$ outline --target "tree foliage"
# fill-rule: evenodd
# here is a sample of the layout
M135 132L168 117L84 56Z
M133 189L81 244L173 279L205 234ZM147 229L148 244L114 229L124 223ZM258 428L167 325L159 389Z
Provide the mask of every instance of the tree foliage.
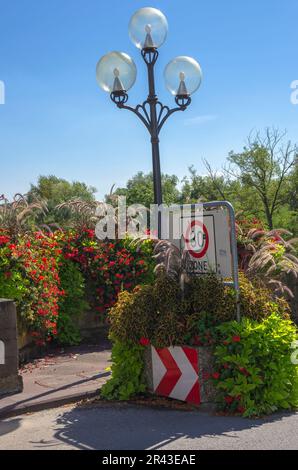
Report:
M154 203L153 180L152 173L144 174L143 172L139 172L127 181L126 187L117 189L114 194L120 196L118 195L126 196L128 205L137 204L141 204L148 208ZM177 186L179 180L177 176L165 174L166 175L162 175L162 179L163 199L165 204L170 204L179 202L180 198L180 194Z
M275 129L271 129L267 128L263 137L259 132L254 135L249 137L247 144L241 153L230 152L228 159L230 167L225 169L225 173L240 181L244 187L250 187L254 189L256 196L262 207L269 229L273 229L273 222L274 216L280 206L286 201L285 186L284 184L287 176L298 160L298 148L289 141L285 141L286 133Z
M49 223L53 222L56 223L60 223L71 218L70 210L61 211L57 210L57 206L73 199L79 199L83 201L90 202L95 201L95 196L96 188L88 186L86 183L76 181L71 182L53 175L47 176L40 176L36 185L31 184L31 188L27 194L27 200L30 202L37 200L46 201L48 210L47 215L39 218L39 222Z

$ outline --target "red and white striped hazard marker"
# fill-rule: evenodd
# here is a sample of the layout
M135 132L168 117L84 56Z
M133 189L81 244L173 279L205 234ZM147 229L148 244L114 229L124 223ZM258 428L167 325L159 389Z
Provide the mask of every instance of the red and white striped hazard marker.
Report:
M200 404L200 390L198 378L198 352L195 348L183 347L155 348L151 346L152 356L153 384L154 392L158 395L164 396L196 404Z

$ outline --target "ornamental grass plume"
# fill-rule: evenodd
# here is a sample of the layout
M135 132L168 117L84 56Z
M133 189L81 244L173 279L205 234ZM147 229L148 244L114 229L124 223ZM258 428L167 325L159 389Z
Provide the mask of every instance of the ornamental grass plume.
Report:
M2 194L0 197L0 228L15 241L19 235L32 231L36 216L41 213L44 214L47 212L46 202L36 199L32 202L28 202L25 195L18 193L14 196L12 201L10 201Z
M259 278L272 289L275 295L289 297L293 298L293 293L288 285L288 281L291 276L298 280L298 259L294 253L296 252L294 244L298 242L298 238L292 238L287 240L283 237L293 235L285 229L275 229L268 232L264 232L253 228L247 235L253 241L252 248L252 255L249 262L247 272L250 276Z

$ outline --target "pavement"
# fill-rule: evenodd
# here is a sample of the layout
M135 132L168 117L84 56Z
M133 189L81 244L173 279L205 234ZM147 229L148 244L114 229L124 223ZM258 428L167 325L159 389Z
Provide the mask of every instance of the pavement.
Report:
M165 409L154 409L135 406L96 406L91 408L82 406L66 405L66 406L30 414L11 417L0 422L0 449L7 449L14 450L18 449L45 450L77 449L116 450L221 450L259 450L298 449L298 413L276 414L265 419L258 419L252 420L239 417L218 416L196 411L181 411Z
M109 342L102 342L99 346L87 345L56 350L44 357L36 360L26 365L20 369L20 373L23 377L24 389L22 393L15 394L0 398L0 419L11 416L58 406L68 403L73 403L85 398L90 398L96 396L100 387L104 384L111 373L105 369L111 366L110 357L111 354Z
M96 449L121 450L154 449L173 450L230 449L234 450L247 449L298 449L298 413L290 413L276 414L266 418L250 420L239 417L220 416L200 411L145 407L138 404L111 404L99 401L79 403L83 399L98 396L99 389L110 375L111 355L109 342L105 342L98 346L81 346L56 350L44 357L24 366L20 371L24 382L24 392L0 399L0 449Z

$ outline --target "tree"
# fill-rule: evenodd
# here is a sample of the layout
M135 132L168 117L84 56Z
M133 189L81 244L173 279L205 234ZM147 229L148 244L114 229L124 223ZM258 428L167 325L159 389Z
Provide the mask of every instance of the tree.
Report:
M296 162L291 171L287 176L285 180L284 186L285 202L279 209L275 217L275 224L281 227L285 227L297 236L298 234L298 162Z
M298 211L298 162L297 159L288 178L288 197L287 199L289 203L291 210L296 211Z
M272 229L274 225L274 218L278 215L279 211L284 210L289 198L289 188L293 188L289 182L289 176L294 167L297 165L298 153L297 145L291 143L291 141L285 141L286 132L281 132L276 129L271 129L267 128L263 136L258 132L248 138L247 144L244 148L242 152L238 153L231 151L228 158L229 165L223 169L223 179L219 180L216 174L211 168L210 164L206 162L206 167L215 188L219 188L219 182L223 186L223 181L226 181L226 192L222 194L226 198L227 191L231 193L231 189L234 184L234 197L237 202L241 202L242 208L256 214L260 206L269 228Z
M288 174L297 161L298 157L298 148L289 141L285 142L286 132L281 132L276 129L271 129L267 128L263 137L258 131L255 135L248 138L248 142L241 153L230 152L228 159L230 167L225 170L227 174L240 180L244 185L255 189L257 197L263 205L263 210L268 224L269 230L273 228L274 216L279 208L285 201L284 183Z
M53 175L47 176L40 176L36 185L31 184L31 188L27 194L27 199L29 202L37 200L46 201L48 212L46 216L39 220L39 223L43 222L44 223L62 223L70 218L69 210L57 211L56 206L75 198L90 202L95 200L94 192L96 192L96 188L88 186L84 183L75 181L76 182L71 182Z
M204 163L209 175L199 176L193 166L189 168L190 176L183 178L182 197L183 203L192 203L200 201L204 201L227 200L231 202L237 212L249 208L249 215L254 216L259 216L259 210L253 202L255 198L251 188L244 188L240 181L238 180L227 177L223 172L219 173L213 170L208 162L204 159Z
M127 205L137 204L141 204L148 208L154 203L153 180L152 173L144 174L143 172L139 172L127 181L126 187L117 189L114 193L114 195L118 195L126 196L127 200ZM163 203L168 205L180 202L180 194L177 186L179 181L177 176L165 174L162 177ZM110 196L106 196L107 203L110 199Z
M183 185L182 187L181 196L183 203L194 203L200 200L207 201L227 199L227 193L230 191L222 175L218 175L212 171L208 176L201 176L197 174L197 170L192 166L188 168L190 175L183 178Z

